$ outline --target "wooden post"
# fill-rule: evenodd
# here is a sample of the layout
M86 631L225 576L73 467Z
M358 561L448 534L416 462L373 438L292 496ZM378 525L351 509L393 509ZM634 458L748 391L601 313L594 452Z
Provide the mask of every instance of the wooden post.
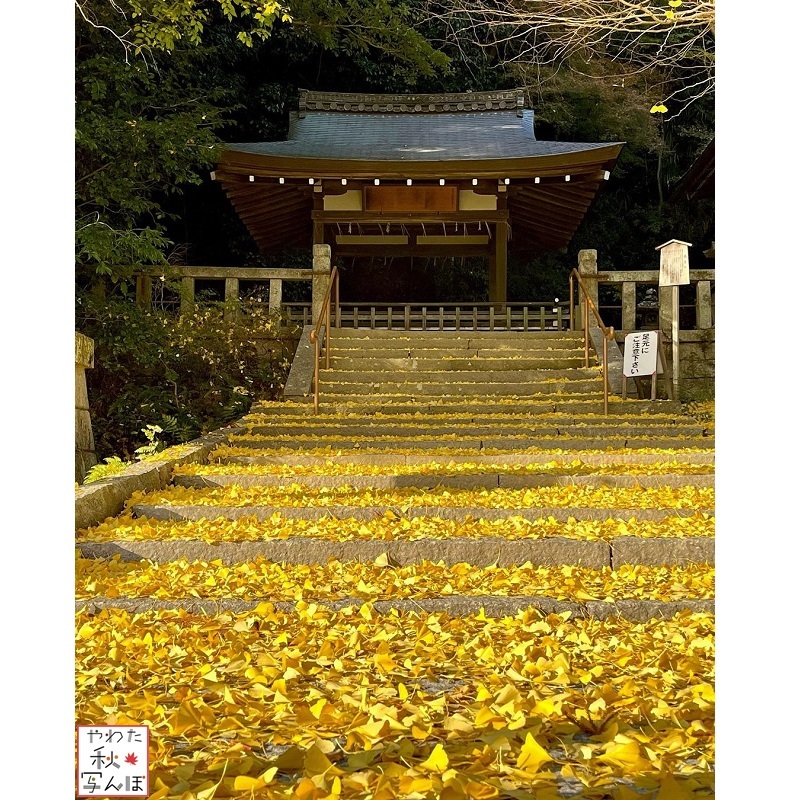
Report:
M622 331L629 332L636 329L636 282L632 281L624 281L622 284Z
M680 371L679 348L679 285L671 286L672 292L672 374L673 394L676 399L680 399Z
M696 285L696 323L695 327L698 329L708 329L712 327L711 288L711 281L698 281Z
M272 314L280 312L282 300L282 279L271 279L269 283L269 312Z
M508 222L500 221L495 224L495 248L494 257L490 259L489 301L495 304L498 310L502 310L507 300L507 256Z
M136 281L136 298L137 304L146 309L150 309L152 305L152 278L147 275L138 275Z
M182 315L190 313L194 309L195 299L195 279L192 277L182 277L181 282L180 311Z
M232 305L239 302L239 278L225 278L225 302L226 306L224 314L224 319L229 320L236 316L239 311Z
M97 462L91 423L89 403L85 370L94 367L94 340L75 332L75 479L77 483L82 483L86 474Z

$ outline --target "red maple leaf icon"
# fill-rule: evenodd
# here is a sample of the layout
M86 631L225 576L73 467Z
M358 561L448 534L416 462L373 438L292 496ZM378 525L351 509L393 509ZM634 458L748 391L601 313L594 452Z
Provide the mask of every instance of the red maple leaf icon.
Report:
M133 765L137 764L138 760L137 756L133 753L129 753L126 757L125 759L125 763L133 764Z

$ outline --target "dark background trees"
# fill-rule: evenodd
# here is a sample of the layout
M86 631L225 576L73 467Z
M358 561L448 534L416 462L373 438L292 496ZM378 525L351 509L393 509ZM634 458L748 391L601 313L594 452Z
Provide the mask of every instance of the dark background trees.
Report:
M713 92L704 93L664 115L650 110L689 83L686 73L663 64L635 70L616 56L613 37L601 47L585 43L562 59L531 59L525 36L504 40L493 26L475 24L475 7L491 11L491 4L380 0L296 0L282 6L239 0L206 0L193 3L146 0L76 2L76 289L78 330L89 306L87 293L108 298L131 296L131 275L136 266L181 263L228 265L303 265L309 258L304 251L261 255L219 187L208 178L221 141L269 140L283 137L300 89L387 92L446 92L524 87L536 116L536 136L541 139L627 142L612 176L564 252L513 255L509 264L509 300L536 300L565 295L567 275L581 248L596 248L603 268L654 268L655 245L678 237L697 244L690 253L698 266L714 266L701 255L713 238L713 202L689 207L669 200L670 189L714 135ZM393 264L389 274L382 260L344 263L343 289L355 299L381 299L388 290L399 300L477 300L486 296L486 265L462 259ZM158 395L166 400L152 411L153 420L177 416L167 399L175 394L162 374ZM688 59L712 58L706 29ZM129 419L129 439L135 440L142 413ZM101 330L94 330L102 358L105 344Z

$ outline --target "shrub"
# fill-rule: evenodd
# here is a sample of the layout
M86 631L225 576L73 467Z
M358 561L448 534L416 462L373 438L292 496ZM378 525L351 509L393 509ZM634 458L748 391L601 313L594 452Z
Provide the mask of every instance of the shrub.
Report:
M160 427L159 442L164 446L182 443L246 414L254 398L277 398L284 384L299 332L282 329L278 315L270 315L265 304L250 300L227 310L237 312L235 319L225 320L223 305L200 306L191 314L178 316L142 308L123 298L100 298L81 294L77 300L76 329L95 340L95 368L86 371L97 456L119 455L131 461L137 449L153 445L141 431Z

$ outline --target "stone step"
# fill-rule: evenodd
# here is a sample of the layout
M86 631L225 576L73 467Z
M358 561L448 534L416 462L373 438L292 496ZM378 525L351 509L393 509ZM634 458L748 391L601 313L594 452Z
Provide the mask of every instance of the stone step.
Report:
M695 613L714 613L715 600L687 600L669 601L647 600L587 601L583 602L563 601L537 596L466 596L452 595L446 597L374 601L367 604L371 611L379 615L399 613L441 613L452 617L477 615L482 612L487 617L512 617L527 609L535 609L546 615L569 612L572 618L592 618L602 620L618 618L641 623L656 619L669 619L684 611ZM200 600L193 598L171 600L95 597L89 600L75 600L75 610L95 613L107 609L119 609L135 615L155 610L182 609L191 614L216 615L223 612L241 614L254 611L264 602L270 602L275 610L281 612L295 612L298 603L282 601L271 602L268 596L254 601L229 598L214 600ZM352 608L361 608L364 604L363 597L331 601L319 600L315 605L336 611ZM309 604L303 603L304 610Z
M687 415L654 413L650 414L568 414L561 412L528 412L526 408L517 412L495 413L489 411L451 412L445 421L441 420L442 415L429 415L414 411L391 413L391 411L359 414L358 409L345 413L328 413L322 412L318 415L300 415L293 410L288 414L253 411L242 418L241 422L244 426L265 425L306 425L310 424L357 425L389 425L415 423L430 425L442 424L517 425L529 425L533 424L553 426L596 425L634 425L694 425L710 431L709 423L700 423Z
M449 340L467 338L492 341L499 339L510 339L520 341L555 340L583 340L582 331L550 330L543 331L487 330L472 331L440 330L408 330L377 328L331 328L331 340L391 340L399 338L420 341L435 339Z
M384 371L409 372L442 372L478 371L485 372L512 370L556 370L584 368L584 359L581 355L556 357L551 354L533 357L526 353L524 356L500 358L495 356L458 358L443 356L439 358L427 357L423 358L406 356L378 358L331 355L331 369L336 372L343 371L377 372ZM590 366L597 365L595 357L590 359Z
M268 446L297 449L309 447L330 447L334 449L363 448L385 450L393 448L402 449L433 449L444 448L462 451L490 449L504 451L524 450L531 448L546 449L595 450L635 448L683 449L691 448L710 449L714 447L713 437L695 437L683 439L664 437L617 437L605 436L596 438L559 436L548 438L490 436L479 438L433 438L407 439L389 436L379 438L365 437L308 436L287 438L267 437L255 438L244 433L241 437L231 437L230 442L232 446L264 449Z
M485 414L489 412L500 413L505 409L514 414L603 414L603 399L545 398L520 397L514 398L492 398L491 403L484 397L454 396L427 397L421 398L409 395L407 399L399 400L394 396L334 395L328 393L320 399L320 414L404 414L446 415L456 413ZM650 413L679 414L682 406L678 401L658 400L628 400L624 402L611 399L609 403L609 414L637 414L646 415ZM289 401L285 402L261 401L254 403L250 413L277 414L289 416L314 417L314 410L310 397L306 402Z
M648 538L629 536L615 538L612 542L590 541L561 537L514 540L497 536L417 539L413 541L393 540L363 540L333 541L305 536L296 536L278 540L213 542L189 539L138 541L78 542L76 547L84 558L110 558L116 556L127 562L146 560L162 563L185 559L191 561L220 561L224 564L234 564L260 557L275 562L295 564L324 565L330 560L371 563L384 553L396 566L410 566L424 561L443 562L448 566L463 562L478 567L508 567L528 563L545 566L574 565L592 568L610 567L615 569L624 564L655 566L670 565L684 566L697 563L714 564L715 542L711 537L676 538Z
M508 453L501 456L484 454L412 455L400 453L376 454L361 454L354 452L321 456L305 454L267 455L271 451L265 450L264 455L242 456L221 456L216 452L209 457L215 463L254 465L272 465L325 466L333 464L361 464L373 466L432 465L437 468L446 468L448 464L467 464L486 465L488 470L501 464L506 467L545 464L556 462L568 465L578 458L583 464L598 465L644 465L661 463L666 459L685 464L714 465L715 459L714 453L683 453L655 454L634 452L626 453L585 453L561 455L553 454L522 454Z
M416 385L421 382L430 383L466 383L473 382L477 384L492 383L535 383L543 381L560 380L570 381L597 380L600 375L598 367L580 367L565 369L540 369L466 370L411 371L388 370L380 371L332 369L320 371L321 386L351 382L358 383L403 385L407 384Z
M534 438L564 436L598 437L608 435L616 437L653 436L665 437L676 436L703 437L705 429L702 425L687 425L655 423L640 425L612 423L576 424L537 424L520 421L503 424L487 424L456 421L449 423L444 421L427 423L420 421L343 421L338 424L329 421L317 422L309 420L302 424L293 425L285 422L274 422L270 424L247 424L244 435L283 436L384 436L402 437L455 435L470 439L485 437L498 438L502 436Z
M455 346L442 344L438 347L419 346L411 342L394 346L389 342L378 342L359 344L344 342L331 342L331 358L371 359L376 358L418 358L426 360L438 360L444 358L583 358L585 350L582 343L576 346L574 342L560 342L555 339L547 344L533 344L529 347L502 342L488 347L462 344ZM589 348L589 361L597 360L594 350Z
M443 380L439 383L387 381L364 383L340 381L325 377L320 380L320 395L330 402L335 395L393 395L400 399L410 398L422 395L443 396L462 393L469 394L479 391L485 395L503 395L511 397L520 396L561 394L565 395L596 394L603 388L600 376L593 380L556 380L518 383L514 382L467 382ZM413 387L413 393L408 391Z
M702 512L713 516L713 509L643 509L631 508L617 509L574 507L548 507L519 509L488 508L476 506L462 507L438 506L412 506L404 510L397 506L378 505L374 506L356 506L338 505L311 507L265 506L157 505L139 501L131 508L133 515L160 520L210 520L221 519L234 520L249 516L264 522L279 513L285 519L306 519L311 520L323 518L350 519L365 521L383 517L389 512L397 518L435 517L453 520L500 520L518 517L529 520L552 518L557 521L618 519L624 521L633 518L644 521L661 521L671 517L688 517Z
M238 473L233 470L224 474L202 475L173 475L173 485L200 488L237 485L244 487L259 486L289 486L297 484L313 488L351 486L358 489L431 488L440 486L466 489L473 488L521 488L555 486L640 487L644 488L693 486L714 488L714 474L632 475L518 475L498 473L471 475L261 475Z

